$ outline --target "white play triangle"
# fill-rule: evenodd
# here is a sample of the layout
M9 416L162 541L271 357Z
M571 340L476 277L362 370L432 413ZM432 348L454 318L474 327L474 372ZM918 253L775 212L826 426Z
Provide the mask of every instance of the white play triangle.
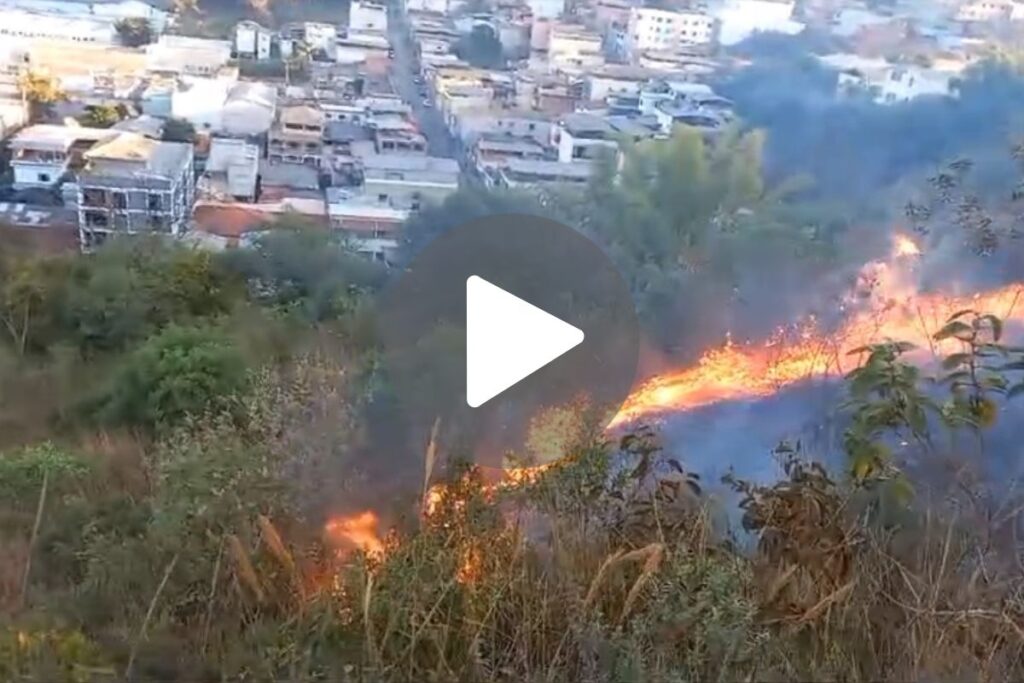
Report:
M467 355L466 378L468 406L478 407L561 356L584 341L584 332L537 307L476 275L467 278L466 343Z

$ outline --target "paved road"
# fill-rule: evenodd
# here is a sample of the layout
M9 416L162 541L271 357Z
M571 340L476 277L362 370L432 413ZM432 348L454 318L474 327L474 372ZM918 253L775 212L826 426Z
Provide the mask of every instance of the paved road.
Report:
M441 115L435 107L424 107L420 88L413 79L419 74L418 65L407 37L407 24L405 14L398 7L398 3L392 2L389 8L389 41L394 50L392 62L392 79L398 94L412 106L414 115L419 123L420 128L428 143L428 149L431 156L455 158L457 149L456 145L445 126ZM430 93L431 101L434 94Z

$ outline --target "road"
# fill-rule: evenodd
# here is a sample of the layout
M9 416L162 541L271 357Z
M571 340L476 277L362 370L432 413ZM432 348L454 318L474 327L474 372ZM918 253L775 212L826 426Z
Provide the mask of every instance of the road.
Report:
M422 133L427 139L430 156L456 158L457 146L445 126L441 115L435 107L425 107L420 89L414 79L420 72L408 38L406 18L396 2L390 3L388 23L389 41L394 50L392 61L392 80L398 94L411 106ZM428 95L433 99L433 92Z

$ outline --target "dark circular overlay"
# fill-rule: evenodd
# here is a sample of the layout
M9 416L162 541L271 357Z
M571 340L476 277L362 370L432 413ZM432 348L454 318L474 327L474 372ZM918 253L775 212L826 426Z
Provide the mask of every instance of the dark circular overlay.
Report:
M384 372L405 426L422 435L438 420L447 450L483 465L499 467L506 452L524 454L539 417L570 406L582 407L602 429L626 399L634 381L638 357L639 333L635 309L627 286L605 253L580 232L557 222L534 216L513 214L487 217L451 229L430 243L383 292L379 308L379 329L384 345ZM466 400L466 281L474 274L584 331L584 342L476 409L468 406Z

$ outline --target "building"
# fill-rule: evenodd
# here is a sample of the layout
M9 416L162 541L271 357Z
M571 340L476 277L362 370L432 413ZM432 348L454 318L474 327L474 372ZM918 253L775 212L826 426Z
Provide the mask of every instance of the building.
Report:
M557 19L565 12L565 0L527 0L526 3L530 10L534 20L541 19Z
M574 113L563 117L554 129L552 144L558 150L557 161L562 163L587 162L593 161L609 150L617 151L620 140L638 142L661 134L660 128L655 122L647 123L640 119L623 116L611 116L603 117L592 114Z
M272 31L253 21L242 21L235 26L234 45L235 54L241 58L259 60L267 60L271 58L274 35Z
M581 73L604 66L605 62L602 38L597 34L577 25L557 23L552 23L547 34L547 48L543 55L550 71L574 74Z
M234 78L217 78L184 76L174 80L169 94L170 104L169 117L190 121L197 131L216 133L223 129L224 105L230 92L235 85ZM153 97L144 97L144 101L149 101L150 105L143 110L155 116L161 116L161 107L160 102L163 98L163 91L158 89Z
M585 185L589 180L593 172L593 166L588 164L568 163L546 160L531 160L512 159L497 169L497 173L488 176L493 179L489 182L494 186L512 188L524 188L553 185Z
M378 206L411 211L419 210L425 202L440 203L449 195L457 191L459 182L459 165L454 159L424 156L415 156L395 154L368 155L362 159L362 170L363 176L362 193Z
M299 164L316 167L322 164L325 118L323 113L319 108L308 105L291 105L280 109L277 123L270 130L268 149L268 159L275 163Z
M535 141L523 138L482 136L476 139L471 148L470 155L478 172L484 174L491 169L504 166L511 160L545 160L548 156L547 148Z
M312 51L321 51L333 59L335 46L338 36L336 27L330 24L318 22L305 22L303 25L303 33L304 39Z
M586 74L587 98L595 102L605 102L610 97L637 96L645 84L658 74L651 70L627 65L607 65L605 68Z
M275 120L277 105L277 90L266 83L254 81L234 83L228 90L221 109L221 132L225 135L243 137L261 136L268 133Z
M373 32L386 34L388 29L387 9L385 5L369 0L354 0L349 7L349 32Z
M728 46L738 43L757 32L773 32L793 35L801 32L805 25L792 19L795 8L795 0L725 0L713 13L719 23L718 41L723 45Z
M152 73L173 75L212 76L218 74L232 58L232 43L224 40L215 40L174 35L162 35L156 43L146 46L147 70Z
M84 154L85 164L78 174L78 202L80 238L82 247L87 250L99 245L111 234L157 233L179 236L185 232L193 207L195 191L193 148L191 144L155 141L133 133L118 133L115 137L100 142Z
M4 39L53 39L70 41L78 43L103 44L117 44L118 37L114 22L86 16L64 16L17 9L6 9L0 6L0 36Z
M209 198L224 199L234 199L240 201L253 202L257 200L260 151L259 146L240 139L214 138L211 143L200 188L203 195Z
M15 187L20 189L33 188L48 188L57 186L76 160L80 162L83 153L98 141L115 136L117 132L104 129L50 125L34 125L19 131L9 142Z
M328 211L331 227L343 233L349 241L352 248L359 253L375 261L387 263L393 261L401 241L403 226L409 215L409 211L379 205L371 198L361 194L346 191L339 188L329 188L327 193Z
M715 19L709 15L699 12L679 12L650 8L639 8L635 7L631 10L626 30L626 49L631 56L646 51L671 51L685 45L708 45L715 40Z
M880 104L896 104L909 101L922 96L956 97L956 81L960 74L959 70L948 71L914 64L893 64L882 58L865 58L852 54L836 54L819 57L822 64L838 72L837 85L837 96L865 96Z

